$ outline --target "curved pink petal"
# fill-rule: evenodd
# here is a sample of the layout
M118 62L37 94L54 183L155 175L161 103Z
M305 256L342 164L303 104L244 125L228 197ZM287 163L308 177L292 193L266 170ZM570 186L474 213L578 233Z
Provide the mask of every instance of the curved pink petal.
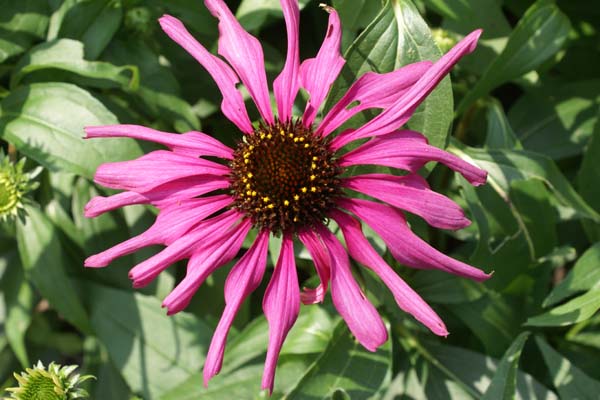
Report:
M143 287L152 281L156 276L170 265L177 261L190 257L198 247L215 243L215 235L228 230L242 215L238 212L233 210L229 210L219 216L206 220L201 223L188 233L172 243L162 251L132 268L129 272L129 276L132 281L134 287Z
M399 307L406 312L412 315L419 321L429 328L435 335L447 336L448 332L442 320L428 304L409 286L405 283L373 248L362 232L361 225L357 220L346 214L337 210L333 210L331 215L341 228L345 239L350 256L360 263L374 271L382 280L392 293Z
M129 190L140 192L145 192L169 182L188 177L200 175L228 175L230 171L229 167L207 160L178 154L165 150L154 151L134 160L102 164L98 167L94 178L95 182L109 188Z
M287 53L285 65L278 77L273 81L273 89L278 109L279 119L283 122L287 122L291 118L294 101L299 89L299 84L298 77L300 65L299 56L299 9L297 0L280 0L281 5L285 21L287 34Z
M168 133L137 125L124 125L89 126L84 128L86 134L86 139L92 138L111 137L128 137L141 140L150 141L161 144L170 148L173 152L193 157L206 156L213 156L228 159L233 159L233 150L216 139L201 132L193 131L181 134Z
M194 176L173 181L156 187L145 193L139 193L128 191L119 193L108 197L98 196L91 199L86 205L84 211L84 215L89 218L98 216L104 213L124 206L140 204L151 204L160 208L164 208L171 204L175 203L211 192L215 190L228 188L230 184L226 177L208 176Z
M222 111L226 117L234 123L241 131L249 134L254 131L247 113L243 98L236 85L240 81L234 71L223 61L209 52L199 43L198 43L179 20L169 15L165 15L158 20L163 30L170 38L181 46L203 66L212 77L221 92L223 99L221 106Z
M311 255L321 283L320 283L316 289L303 288L301 295L301 300L303 304L313 304L323 302L327 289L330 276L330 256L326 248L318 236L311 230L305 230L298 233L298 237L307 249Z
M411 267L427 269L439 269L457 275L480 281L486 280L491 276L476 268L447 256L432 247L413 233L408 226L402 213L394 208L381 204L360 199L339 199L338 205L353 213L368 224L385 242L394 258L401 263Z
M167 207L161 211L153 225L143 233L102 252L87 258L83 264L87 267L104 267L117 258L134 252L143 247L159 244L169 245L181 237L202 220L232 203L232 198L227 195L218 195L216 196L185 200Z
M370 351L374 351L386 341L388 337L384 323L374 307L362 292L352 275L350 268L350 262L345 249L336 237L326 227L318 226L317 230L329 252L331 256L331 294L334 306L347 324L350 330L361 344Z
M211 341L203 370L204 385L207 386L209 380L221 370L227 337L229 331L236 315L241 305L250 293L256 289L262 280L265 270L269 239L269 230L263 230L258 235L252 246L236 264L230 272L225 283L224 291L225 295L225 308Z
M227 226L206 235L209 239L194 248L192 255L188 263L186 276L164 300L162 306L167 308L167 314L172 315L182 310L187 306L198 289L210 274L219 267L232 260L239 251L251 227L251 222L247 218L236 224Z
M428 61L424 61L407 65L394 71L383 74L372 72L367 72L354 82L343 97L339 101L328 113L318 127L316 134L327 136L349 119L361 111L374 108L385 109L390 107L399 100L422 75L431 67L432 63Z
M406 131L399 131L384 136L375 138L340 157L339 162L340 167L347 167L355 165L378 165L401 169L412 172L416 172L428 162L435 161L444 164L462 175L472 184L477 186L485 183L487 179L487 172L471 164L448 152L429 145L415 136L416 132Z
M272 393L274 382L275 370L280 350L289 331L295 322L299 313L300 305L299 284L296 270L292 236L284 233L280 254L271 279L265 292L263 300L263 308L269 327L269 341L261 387Z
M436 62L422 76L405 94L400 100L367 123L361 127L355 130L348 130L337 136L332 142L332 149L338 149L351 142L359 139L387 134L392 132L398 129L407 122L413 112L460 59L473 51L482 32L481 30L476 30L468 35Z
M401 209L420 216L433 226L444 229L461 229L471 224L466 217L461 207L450 199L429 189L427 182L420 175L412 174L401 176L394 176L386 174L368 174L350 177L341 181L344 187L366 194Z
M204 0L205 4L213 16L219 19L219 52L235 70L253 99L263 119L270 125L274 123L266 77L263 52L260 42L253 36L246 32L222 0Z
M310 97L307 103L303 118L303 122L304 126L309 127L313 122L321 105L328 93L332 85L339 74L345 62L340 53L341 35L341 26L338 14L334 9L330 7L325 8L329 13L329 23L326 36L316 57L304 61L300 67L300 86L308 92Z

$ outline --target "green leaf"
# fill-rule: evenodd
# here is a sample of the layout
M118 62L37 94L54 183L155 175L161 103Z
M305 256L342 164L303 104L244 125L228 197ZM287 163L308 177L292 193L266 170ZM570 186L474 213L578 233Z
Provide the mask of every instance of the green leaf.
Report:
M551 292L544 301L543 306L547 307L555 304L574 294L591 289L600 284L600 268L597 267L600 265L600 243L597 243L585 251L577 261L574 267L569 273Z
M352 399L367 399L380 389L385 381L391 366L391 345L389 340L374 353L368 351L361 346L352 336L343 321L339 321L329 345L322 354L302 377L293 390L286 395L286 399L325 398L331 396L336 389L344 389Z
M525 325L534 326L564 326L569 325L586 320L593 316L600 307L600 287L596 287L582 295L575 298L562 305L556 307L545 313L528 319Z
M489 103L486 116L487 118L487 130L485 146L488 148L507 149L515 149L519 150L522 149L522 145L517 138L505 114L501 104L498 100L494 99Z
M571 26L569 20L552 1L545 0L539 0L528 9L511 34L505 48L502 52L486 70L475 86L463 99L457 108L457 114L461 114L476 100L502 84L518 77L536 68L561 49L568 36Z
M594 125L598 119L598 105L600 101L600 79L558 84L550 81L545 81L538 87L530 89L513 104L509 113L509 119L525 148L548 156L554 159L561 159L580 154L592 134Z
M33 39L28 35L20 32L2 31L0 28L0 63L1 63L10 58L26 51L33 43Z
M79 0L75 1L68 1L64 3L58 14L54 15L53 23L60 24L60 28L58 32L57 37L76 39L84 43L85 55L87 59L95 60L102 53L117 31L121 23L123 14L121 0ZM50 37L54 39L54 33ZM53 26L53 32L56 28Z
M7 267L1 281L1 286L6 306L6 316L4 320L6 337L15 355L20 361L22 368L29 368L30 364L25 342L25 334L31 323L31 317L35 304L35 296L29 282L25 280L23 269L18 259L17 251L11 251L13 252L0 254L0 259L2 263L6 263Z
M249 31L256 31L263 27L268 18L274 16L280 18L284 17L281 11L281 6L279 0L242 0L236 11L236 17L245 29ZM311 0L300 0L299 4L301 10L304 6Z
M17 86L26 75L45 70L59 70L69 72L86 79L80 79L82 83L101 88L120 87L124 90L136 90L139 85L139 73L137 67L129 65L120 67L104 62L92 62L84 60L83 43L69 39L60 39L44 43L33 48L15 67L11 80L11 87Z
M542 355L547 367L554 385L563 399L593 400L597 398L600 391L600 382L593 379L588 376L545 342L541 337L536 337L536 342L542 353Z
M45 35L48 25L48 19L49 9L48 2L36 0L21 0L17 1L11 0L0 0L0 7L3 17L0 21L0 31L6 31L23 33L28 35L33 38L42 39Z
M19 253L26 277L33 282L43 297L47 299L51 306L67 320L82 332L87 333L91 332L88 318L77 293L67 273L64 252L60 245L56 229L43 213L37 208L27 206L28 215L24 222L17 223L17 237Z
M498 370L499 361L488 356L466 349L445 345L427 343L422 348L419 344L416 349L409 344L410 354L402 353L400 371L393 380L383 400L395 400L399 398L443 400L450 399L456 400L479 399L489 386ZM559 400L556 395L537 381L534 377L518 369L516 375L516 398L534 400Z
M0 137L16 146L19 151L51 170L63 170L75 173L91 179L100 163L127 160L140 156L142 153L135 141L128 139L83 140L83 127L89 125L117 124L115 117L97 100L84 90L74 85L62 83L41 83L19 87L0 103Z
M98 338L104 344L113 363L119 370L132 390L141 393L144 398L155 398L178 385L192 374L199 374L211 335L211 329L203 322L192 315L184 312L168 317L162 308L159 300L153 297L111 288L87 282L86 286L91 312L91 323Z
M596 211L600 212L600 186L596 183L600 181L600 165L597 161L598 154L600 154L600 114L598 114L592 138L590 140L584 153L580 169L577 175L577 185L581 195ZM600 226L597 224L588 223L584 224L587 234L591 241L600 241Z
M500 399L507 400L511 400L515 398L517 381L518 366L521 353L524 345L529 335L529 332L523 332L517 337L505 353L498 365L492 381L480 400L496 400Z
M452 146L451 151L460 157L480 167L488 172L488 182L504 199L508 199L508 192L511 182L518 180L537 179L545 183L559 202L563 205L572 209L581 217L588 218L596 222L600 222L600 215L581 198L551 159L539 154L520 150L490 149L486 150L467 147L460 148Z
M389 0L374 20L358 37L345 54L346 64L330 92L325 109L331 108L357 78L368 71L384 73L393 71L404 65L424 60L436 60L442 55L432 38L430 30L411 0ZM417 110L409 122L408 127L424 134L432 145L443 148L447 142L447 137L453 117L453 105L452 92L449 78L445 78ZM343 126L348 128L360 126L375 114L371 111L367 111L356 116Z

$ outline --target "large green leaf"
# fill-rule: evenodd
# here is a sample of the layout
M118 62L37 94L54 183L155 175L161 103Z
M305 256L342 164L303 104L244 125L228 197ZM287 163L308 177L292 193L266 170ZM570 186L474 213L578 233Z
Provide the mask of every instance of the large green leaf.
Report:
M137 68L131 65L119 67L105 62L92 62L84 60L84 52L83 43L75 40L67 39L57 39L57 40L43 43L31 49L27 55L21 59L15 67L11 80L11 87L17 86L26 75L41 71L58 70L76 74L84 84L103 88L112 87L120 87L125 90L136 90L139 84L139 73Z
M554 385L563 399L569 399L588 400L597 399L600 392L600 382L591 378L574 365L566 358L552 348L540 337L536 337L536 342L541 351Z
M600 215L584 201L557 167L551 159L533 152L517 150L488 149L488 150L465 147L460 148L453 146L451 151L488 172L488 182L504 199L508 201L508 192L512 181L534 179L543 181L550 189L557 200L563 205L572 209L580 216L600 223Z
M83 332L90 333L90 324L86 313L81 303L79 296L66 271L66 258L59 242L56 228L38 208L27 206L28 215L25 221L17 223L17 236L19 252L26 277L33 282L41 294L64 318Z
M347 90L358 77L369 71L380 73L390 72L404 65L424 60L436 60L442 55L434 42L429 29L411 0L389 0L374 20L358 37L345 54L347 62L331 91L325 109L330 108ZM426 135L432 145L439 147L445 147L449 130L453 117L453 105L452 92L449 77L442 81L417 110L408 124L409 127ZM366 120L373 116L373 112L365 112L357 115L345 126L354 127L362 125Z
M102 53L117 31L121 23L123 13L121 0L74 0L69 1L65 1L53 16L53 24L50 37L51 40L57 37L76 39L84 43L85 47L85 54L87 59L95 60Z
M502 52L486 70L481 78L463 99L457 108L457 114L462 113L475 101L503 83L519 77L537 67L561 49L570 32L570 24L569 20L552 1L544 0L538 0L533 6L528 9L511 34L505 48Z
M515 398L517 381L518 366L521 353L524 345L529 335L529 332L524 332L518 336L505 353L498 365L492 381L480 400L511 400Z
M119 370L132 390L141 393L146 398L155 398L178 385L192 374L199 374L212 331L204 322L185 312L169 317L161 307L159 300L153 297L94 284L86 283L88 295L92 326L96 335L105 346L113 363Z
M36 0L21 0L17 1L11 0L0 0L0 10L2 10L2 17L0 21L0 31L18 32L26 34L32 37L40 39L43 38L48 27L48 15L50 11L48 2Z
M600 154L600 114L598 114L592 136L585 151L581 165L577 175L577 185L581 195L596 211L600 212L600 186L596 183L600 181L600 163L597 162L598 154ZM587 229L586 232L591 241L600 241L600 225L596 224L588 223L584 225Z
M328 346L319 358L314 363L309 370L305 372L293 390L286 395L286 399L321 399L328 398L338 389L345 391L351 399L368 399L381 388L389 373L392 353L390 341L388 341L374 353L366 350L351 335L344 322L340 321L334 331L333 336Z
M41 83L19 87L0 103L0 137L16 146L19 151L51 170L63 170L75 173L91 179L97 167L104 162L128 160L141 155L140 147L131 139L121 139L83 140L83 127L87 125L117 124L115 117L97 100L86 91L74 85L62 83Z
M590 290L584 294L573 299L562 305L556 307L545 313L528 319L526 324L530 326L564 326L587 320L595 314L600 308L600 286Z
M592 134L594 125L598 119L598 106L600 102L600 80L589 80L559 84L544 81L540 87L529 90L514 103L509 112L509 119L520 140L525 148L548 156L554 159L561 159L580 154Z

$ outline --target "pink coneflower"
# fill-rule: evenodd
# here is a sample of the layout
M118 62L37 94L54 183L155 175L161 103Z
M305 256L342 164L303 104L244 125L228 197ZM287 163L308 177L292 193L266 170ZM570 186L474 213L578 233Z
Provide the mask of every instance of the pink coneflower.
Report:
M401 263L416 268L433 268L480 281L489 277L484 272L442 254L411 232L402 211L419 215L431 225L443 229L461 229L470 224L459 205L432 190L416 172L429 161L439 161L463 175L471 183L478 186L486 181L486 172L442 150L429 145L422 134L401 129L416 108L461 57L473 51L481 31L471 33L435 63L419 62L385 74L367 73L360 77L322 120L315 123L321 105L345 62L340 53L341 27L337 12L328 6L329 22L326 36L317 56L300 63L298 42L299 10L296 0L281 0L288 36L287 62L272 85L278 112L273 114L260 43L243 29L222 0L204 0L207 7L219 21L218 51L223 59L209 53L174 16L160 18L160 27L210 73L223 95L221 110L243 132L234 150L202 132L173 134L133 125L86 127L87 138L108 137L127 137L156 142L167 147L134 160L100 165L94 180L100 185L125 191L114 196L93 198L86 207L86 216L91 217L130 204L151 204L160 210L155 223L146 232L86 260L87 267L104 267L116 258L150 245L165 244L164 250L134 267L129 273L135 287L143 287L174 262L189 258L186 276L162 302L171 315L185 308L198 288L214 270L236 258L250 229L257 232L255 241L230 271L224 288L226 306L211 343L203 370L205 384L220 370L228 331L242 302L261 283L265 270L270 235L282 236L281 251L263 299L263 309L269 324L269 340L262 387L272 391L279 350L298 315L300 304L322 302L329 285L333 303L355 337L367 350L374 351L387 340L387 330L373 305L367 300L351 273L350 258L375 272L392 292L399 306L436 334L444 336L448 333L440 317L402 280L369 243L362 232L360 219L384 239L391 254ZM300 290L295 263L294 246L296 240L306 247L312 258L321 283L317 288ZM358 129L347 129L334 137L330 134L359 111L376 108L383 112ZM347 175L347 168L356 165L375 165L391 167L408 173L401 176L383 174ZM247 89L263 119L253 126L237 84L241 82ZM291 112L300 87L310 95L303 116L295 118ZM326 225L329 220L336 221L345 239L345 247ZM351 151L343 151L346 144L361 139L371 139ZM352 197L355 191L371 197L372 201ZM221 158L220 163L202 157Z

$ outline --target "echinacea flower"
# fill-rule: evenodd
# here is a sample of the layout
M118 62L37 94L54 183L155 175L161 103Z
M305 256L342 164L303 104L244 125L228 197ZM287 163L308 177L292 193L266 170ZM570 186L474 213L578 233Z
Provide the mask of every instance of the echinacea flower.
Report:
M473 51L481 31L471 33L435 63L419 62L385 74L369 72L360 77L319 123L315 121L326 96L345 63L340 53L341 29L337 12L328 6L329 24L325 38L317 56L299 63L299 8L296 0L281 0L288 35L285 67L272 84L278 114L272 110L261 45L256 38L245 31L222 0L204 0L207 7L219 21L218 52L222 58L209 53L176 18L166 15L159 19L162 29L209 72L223 95L222 112L241 131L240 140L234 150L202 132L172 134L132 125L86 127L87 138L126 137L156 142L167 147L134 160L101 165L94 176L97 184L124 191L114 196L93 198L86 207L86 216L91 217L130 204L151 204L160 210L155 223L147 231L84 261L87 267L104 267L114 259L149 245L162 244L166 248L129 271L134 287L145 286L172 263L189 258L186 276L163 301L169 315L184 310L199 287L214 270L234 259L251 229L257 232L254 242L231 270L224 287L226 305L209 348L203 372L205 385L220 370L228 331L242 302L261 283L265 270L270 235L282 235L282 246L262 302L269 327L269 339L262 388L272 391L279 350L297 317L301 303L321 303L329 286L333 303L358 341L371 352L387 340L387 331L374 306L367 300L351 273L350 258L375 272L392 292L399 306L438 335L448 335L442 319L406 284L371 246L362 231L360 219L379 234L396 260L410 267L438 269L479 281L489 278L485 272L442 254L411 232L403 212L415 213L437 229L462 229L470 223L457 203L433 191L416 172L429 161L441 162L464 176L471 183L478 186L486 181L486 172L449 153L429 145L422 134L401 129L418 106L462 56ZM297 240L307 248L321 282L317 288L300 290L295 263L294 244ZM344 130L335 136L331 134L357 113L369 109L382 109L381 113L359 128ZM348 167L359 165L387 166L408 173L401 176L382 174L348 175ZM261 121L252 126L238 85L243 83L260 113ZM310 95L302 117L292 116L293 104L301 87ZM335 220L345 239L345 247L328 228L327 220ZM343 149L348 143L363 139L371 139L350 151ZM373 199L355 198L353 191Z
M25 172L25 167L26 159L23 158L16 162L12 162L9 157L5 155L2 149L0 149L0 223L9 221L13 221L19 218L24 218L25 214L25 205L33 203L27 196L28 193L34 190L38 187L38 182L33 181L40 172L43 168L39 167L31 171Z

